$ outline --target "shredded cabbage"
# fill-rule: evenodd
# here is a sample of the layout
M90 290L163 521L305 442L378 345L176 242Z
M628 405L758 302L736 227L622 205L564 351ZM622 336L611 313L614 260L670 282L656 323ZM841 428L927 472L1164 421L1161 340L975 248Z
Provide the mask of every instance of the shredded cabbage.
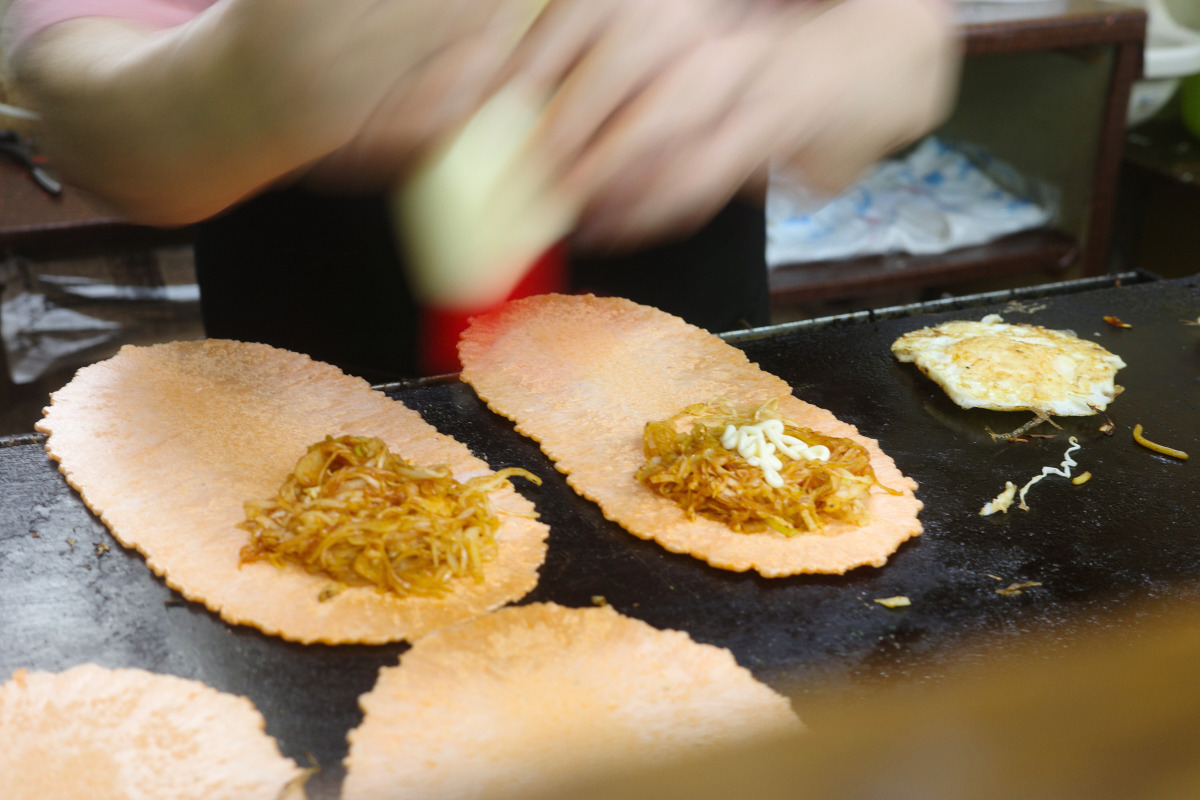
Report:
M382 439L355 436L329 437L311 446L282 484L275 498L245 502L243 528L251 533L251 541L241 550L241 563L265 560L279 568L290 562L334 580L319 595L325 601L348 586L367 585L402 596L444 596L454 578L469 576L478 583L484 580L483 563L495 557L497 547L494 536L501 523L488 495L518 474L540 485L539 478L523 469L510 468L459 483L446 466L418 467L390 453Z
M723 399L692 405L667 420L647 422L643 435L643 449L646 460L635 477L650 489L678 503L692 520L698 515L724 523L737 532L754 533L772 530L785 535L823 531L827 522L836 521L861 526L869 521L865 503L873 485L893 494L899 493L881 486L876 479L865 447L849 439L827 436L795 424L777 414L777 399L756 408L736 409ZM784 461L779 471L784 484L777 488L770 485L763 470L720 442L727 426L754 425L766 419L778 419L784 423L784 435L800 439L807 447L825 446L831 456L825 461L804 458Z

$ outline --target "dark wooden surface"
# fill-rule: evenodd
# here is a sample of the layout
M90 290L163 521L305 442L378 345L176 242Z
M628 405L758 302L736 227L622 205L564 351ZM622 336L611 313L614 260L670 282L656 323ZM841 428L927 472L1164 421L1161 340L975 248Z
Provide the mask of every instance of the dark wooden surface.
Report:
M1123 38L1115 46L1113 69L1111 74L1096 157L1096 168L1094 173L1092 206L1084 245L1085 261L1082 272L1086 275L1099 275L1106 269L1110 242L1113 232L1114 218L1125 137L1129 100L1133 83L1142 76L1145 32L1145 16L1138 27L1131 31L1125 23Z
M32 258L55 258L82 251L101 252L105 247L145 243L150 245L186 242L191 234L185 229L169 230L132 225L88 194L67 185L59 197L49 195L33 181L27 170L12 161L0 158L0 254L15 254Z
M18 246L29 238L77 229L89 230L121 222L116 215L106 211L97 203L77 190L68 187L59 198L51 196L36 184L26 169L8 159L0 159L0 243Z
M916 256L904 253L895 253L858 259L826 261L777 269L772 274L771 293L773 302L783 305L808 301L825 300L860 294L864 295L912 286L947 285L952 283L1002 276L1017 272L1041 272L1048 276L1061 275L1077 260L1079 248L1075 238L1060 230L1040 229L1012 235L984 244L930 256Z
M976 55L1019 52L1132 42L1143 43L1146 20L1144 11L1103 0L1070 0L1066 2L962 3L957 10L957 18L963 29L965 54Z
M1147 121L1130 131L1126 139L1124 157L1127 164L1162 178L1182 184L1195 190L1200 190L1200 138L1187 129L1180 117L1169 117Z
M1114 247L1124 265L1137 266L1167 277L1180 277L1200 272L1200 229L1195 222L1200 219L1200 137L1190 131L1179 116L1165 116L1147 121L1128 132L1121 177L1120 201Z

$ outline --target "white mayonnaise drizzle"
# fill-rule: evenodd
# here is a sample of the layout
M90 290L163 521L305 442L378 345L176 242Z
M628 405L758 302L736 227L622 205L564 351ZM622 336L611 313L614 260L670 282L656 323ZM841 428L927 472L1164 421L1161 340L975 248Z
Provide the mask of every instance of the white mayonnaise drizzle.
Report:
M1071 478L1071 468L1078 465L1072 458L1070 454L1082 448L1075 437L1069 437L1070 445L1064 454L1063 460L1058 468L1050 466L1044 467L1041 473L1031 479L1021 488L1017 494L1019 501L1018 507L1023 510L1030 510L1025 501L1026 494L1033 485L1049 475L1056 475L1066 478ZM1016 488L1014 484L1006 481L1006 489L992 501L985 505L979 515L988 515L998 512L1006 512L1011 505Z
M829 449L823 445L808 446L801 439L784 434L784 423L776 419L768 419L756 424L737 427L731 424L727 426L721 438L721 443L726 449L735 450L751 465L761 469L768 484L775 489L784 485L779 471L784 464L777 453L794 460L807 459L827 462L831 456Z
M1070 445L1065 452L1062 463L1058 469L1049 466L1042 468L1042 473L1029 480L1020 490L1018 494L1019 502L1018 507L1023 510L1029 510L1025 502L1025 497L1030 487L1048 475L1054 474L1066 478L1071 478L1071 468L1078 465L1071 457L1071 453L1081 449L1081 445L1077 442L1076 438L1072 436L1069 440Z

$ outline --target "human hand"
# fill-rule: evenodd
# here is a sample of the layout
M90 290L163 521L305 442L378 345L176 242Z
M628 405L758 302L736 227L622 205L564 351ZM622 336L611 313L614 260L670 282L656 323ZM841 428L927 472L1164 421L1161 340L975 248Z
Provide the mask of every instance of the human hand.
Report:
M742 7L725 0L562 0L547 4L516 47L513 59L497 78L495 92L468 123L417 165L391 198L413 267L413 286L425 297L441 304L480 306L507 296L531 262L572 230L582 196L562 191L556 178L633 93L674 60L728 25Z
M930 129L946 113L957 76L957 47L945 10L931 0L849 0L820 6L765 6L691 47L681 48L614 110L594 138L584 142L564 179L567 192L587 199L577 238L585 245L615 250L687 232L702 224L740 190L763 178L769 161L799 172L811 187L832 192L844 187L872 162ZM579 78L564 83L555 101L561 109L579 109L586 101L589 86ZM579 142L568 131L572 118L565 112L548 118L547 142Z
M311 181L360 190L377 189L390 185L413 152L459 125L494 89L495 80L537 6L537 0L390 0L228 0L219 27L223 30L233 103L246 111L242 118L271 127L280 155L306 170Z
M458 125L492 90L494 81L537 0L220 0L186 22L162 30L134 18L85 16L52 25L24 43L14 54L13 71L23 92L43 118L39 140L66 180L99 196L131 220L156 225L181 225L204 219L265 188L313 171L314 178L352 190L389 187L419 145ZM170 5L172 0L144 0L145 5Z

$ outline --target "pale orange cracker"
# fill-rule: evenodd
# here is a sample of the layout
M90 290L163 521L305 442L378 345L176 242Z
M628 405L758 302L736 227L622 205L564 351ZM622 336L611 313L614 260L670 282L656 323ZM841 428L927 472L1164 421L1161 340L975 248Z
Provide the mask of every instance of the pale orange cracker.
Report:
M751 364L742 351L668 313L622 299L587 296L544 295L514 302L495 314L475 319L459 344L463 378L492 409L514 421L519 432L537 441L578 493L596 502L606 516L641 538L653 539L672 552L687 553L720 568L738 571L753 569L769 578L805 573L841 573L862 565L881 566L902 542L921 533L914 480L904 476L876 442L828 412L792 396L789 384ZM778 412L798 425L833 436L850 438L867 448L878 481L903 493L895 496L874 487L867 502L870 522L862 527L828 522L823 532L786 537L777 533L738 534L719 522L701 518L689 521L676 503L655 493L633 477L643 462L642 435L645 422L668 418L691 405L720 397L740 406L756 406L780 397Z
M610 607L571 609L549 603L511 607L428 635L402 656L399 666L382 668L373 690L360 698L364 722L350 733L342 800L381 800L399 797L467 797L524 796L528 791L614 769L642 766L757 737L803 729L788 700L757 680L723 648L694 642L685 632L658 630L643 622L622 616Z
M217 691L195 681L133 669L111 670L87 663L59 673L18 671L0 689L0 798L16 800L303 800L305 771L281 754L275 740L264 732L264 720L248 699Z
M356 435L382 438L392 452L419 465L447 464L460 481L490 470L460 442L438 432L414 411L328 364L264 345L210 340L124 348L112 359L82 369L68 385L54 394L37 429L50 434L46 447L70 483L122 544L140 550L151 569L187 598L200 601L227 620L300 642L377 643L418 637L439 626L459 622L524 596L534 587L546 550L547 526L527 517L535 512L531 503L509 487L492 495L502 519L496 558L485 564L486 581L480 585L465 577L445 598L401 598L366 587L352 587L323 602L317 597L330 580L292 565L279 569L264 561L239 565L239 555L250 534L238 527L246 500L271 498L309 446L329 435Z

